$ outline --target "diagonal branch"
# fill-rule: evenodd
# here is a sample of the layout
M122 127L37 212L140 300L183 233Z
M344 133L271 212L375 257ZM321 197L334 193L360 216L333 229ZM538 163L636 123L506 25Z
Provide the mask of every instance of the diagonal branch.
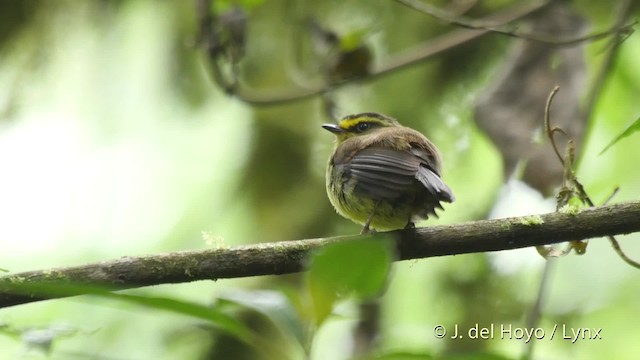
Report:
M584 42L598 40L622 33L630 34L637 23L637 21L626 24L619 22L612 27L606 30L578 37L562 39L542 34L525 33L514 28L512 24L508 26L487 21L470 19L451 14L427 3L415 0L395 0L395 1L420 12L436 18L446 23L470 29L483 29L491 32L508 36L547 44L557 46L574 46ZM539 4L545 4L549 2L545 1Z
M211 68L212 78L221 88L227 90L239 99L254 106L268 106L304 100L318 96L340 87L350 84L376 80L381 77L421 63L445 52L490 33L488 29L457 29L428 41L427 43L391 56L380 65L372 70L371 74L361 77L355 77L351 79L329 84L322 82L308 88L259 89L240 86L236 87L224 82L220 74L221 70L215 58L210 58L208 64ZM499 24L506 24L527 16L545 6L549 0L526 2L513 6L479 20ZM207 15L200 15L201 26L207 26L203 22L208 20Z
M119 290L153 285L265 275L276 275L303 271L308 253L335 242L369 238L375 239L391 236L397 245L397 259L401 260L514 249L598 237L640 232L640 201L584 209L577 213L558 212L541 215L469 222L455 225L437 226L370 235L348 236L290 241L241 246L223 249L178 252L138 257L128 257L79 266L24 272L0 277L0 308L53 298L81 295L82 291L70 293L34 292L33 287L43 284L83 284Z

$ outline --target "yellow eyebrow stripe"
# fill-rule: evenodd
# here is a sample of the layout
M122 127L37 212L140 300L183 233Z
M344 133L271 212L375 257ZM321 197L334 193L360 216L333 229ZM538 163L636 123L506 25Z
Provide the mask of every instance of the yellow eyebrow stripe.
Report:
M347 129L353 128L357 124L363 121L363 119L361 118L353 118L355 119L350 119L342 120L339 125L341 128L346 130Z
M355 118L345 119L341 120L339 124L340 128L347 130L354 128L358 123L365 122L377 123L383 125L384 125L384 122L378 119L369 117L357 117L359 118Z

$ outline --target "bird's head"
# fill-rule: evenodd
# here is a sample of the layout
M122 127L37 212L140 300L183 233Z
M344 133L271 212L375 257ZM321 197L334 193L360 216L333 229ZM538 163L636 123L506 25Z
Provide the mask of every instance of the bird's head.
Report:
M326 130L329 131L335 135L339 144L346 140L353 137L363 136L377 132L390 127L397 127L401 126L395 119L379 113L367 112L369 113L360 113L346 116L339 120L337 124L325 124L321 126Z

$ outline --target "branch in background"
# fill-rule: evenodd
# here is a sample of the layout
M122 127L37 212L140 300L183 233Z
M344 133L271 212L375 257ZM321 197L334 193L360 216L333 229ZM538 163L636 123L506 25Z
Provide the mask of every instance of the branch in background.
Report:
M131 257L79 266L25 272L0 277L0 308L48 299L83 294L81 293L40 293L28 291L30 285L47 284L85 284L95 286L105 286L116 291L153 285L266 275L277 275L302 271L309 253L331 243L346 241L392 237L397 246L397 259L401 260L514 249L597 237L640 232L640 201L632 202L585 209L577 213L567 213L559 212L540 215L471 222L455 225L437 226L361 236L349 236L278 242L211 250L176 252L149 256Z
M485 29L474 29L470 30L456 30L428 41L425 45L394 56L378 68L374 69L368 76L330 84L318 84L310 88L269 89L263 90L251 89L225 82L218 57L211 58L212 52L208 50L210 68L212 77L219 87L246 103L256 106L274 105L308 99L351 83L372 80L426 60L491 32ZM506 24L524 17L547 5L548 1L540 2L525 2L489 16L478 21L490 22L497 25ZM210 34L203 31L211 28L211 16L207 13L208 9L206 0L198 0L198 7L201 31L200 42L206 44L216 43L215 39L209 39Z
M617 56L620 46L619 46L628 34L625 32L617 32L616 36L612 37L607 45L608 50L605 55L602 63L596 74L595 79L586 97L585 106L585 113L588 120L592 118L594 113L594 109L598 99L599 99L606 82L606 80ZM616 12L615 23L614 28L619 27L627 21L627 20L632 14L633 1L629 0L623 0L620 4ZM587 138L588 134L584 136Z
M556 46L570 46L577 45L584 42L597 40L622 33L629 33L633 31L633 27L637 24L637 21L625 25L624 22L618 22L613 26L607 30L573 38L561 39L539 34L526 33L512 29L513 26L507 26L486 21L466 18L450 14L436 7L420 1L414 0L394 0L400 3L415 10L433 17L445 23L471 29L480 29L507 36L534 41ZM541 3L546 5L549 1L541 1Z
M427 41L428 46L420 46L416 48L394 56L373 73L367 80L379 76L388 74L412 65L418 64L429 59L489 33L491 31L484 29L466 29L464 30L455 30ZM521 19L539 10L547 4L546 2L533 2L535 3L524 2L524 3L486 17L481 21L489 21L501 24L505 24L517 20Z

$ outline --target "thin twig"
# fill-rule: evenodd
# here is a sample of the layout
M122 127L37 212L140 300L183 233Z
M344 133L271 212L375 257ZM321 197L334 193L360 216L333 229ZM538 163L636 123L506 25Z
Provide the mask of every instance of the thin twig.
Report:
M527 317L526 324L526 329L536 329L541 317L542 311L548 288L550 276L552 272L553 266L557 260L550 258L546 260L539 285L536 299ZM532 358L534 347L536 341L530 341L524 345L525 347L525 352L521 359L523 360L527 360Z
M612 192L609 196L602 204L602 205L606 205L616 196L620 189L620 188L618 185Z
M608 75L613 65L623 39L624 39L623 35L619 31L618 36L612 37L607 45L608 50L598 70L593 83L586 97L585 104L584 113L587 118L586 124L591 122L587 121L593 117L593 111L603 89ZM634 1L629 0L623 0L620 4L616 12L616 23L613 27L618 27L622 24L625 23L632 13L631 9ZM587 137L589 131L586 132L585 137Z
M550 124L550 108L552 100L559 89L557 85L550 93L545 109L544 126L545 132L549 138L555 152L565 171L563 188L572 187L564 190L574 193L585 203L591 207L595 206L582 184L577 178L573 169L574 164L573 157L573 140L560 128L556 127L552 128ZM615 237L609 235L607 237L615 251L621 259L631 266L640 269L640 263L633 260L624 253ZM569 140L567 147L567 160L563 159L560 155L553 135L556 131L565 135ZM573 240L567 250L574 249L580 254L586 250L586 244L578 240ZM566 202L571 197L568 195L560 198L557 206L562 206L561 201ZM539 246L538 251L542 254L546 253L549 254L550 250ZM569 254L566 250L563 255Z
M556 155L564 168L565 164L563 157L560 154L553 135L555 131L559 131L567 135L564 131L558 128L551 128L550 123L550 110L552 101L558 91L560 87L556 85L552 90L549 95L545 106L544 119L544 127L545 133L549 139Z
M629 265L635 268L640 269L640 263L637 262L628 257L621 248L617 240L612 236L607 236L607 238L611 244L618 256Z
M395 0L395 1L420 12L428 15L448 24L462 27L470 29L483 29L495 33L508 36L547 44L557 46L573 46L585 42L598 40L616 34L623 32L631 32L637 21L625 25L617 24L607 30L586 35L573 38L563 39L558 39L551 36L527 33L507 28L504 25L492 23L480 20L476 20L450 14L432 5L416 0Z

